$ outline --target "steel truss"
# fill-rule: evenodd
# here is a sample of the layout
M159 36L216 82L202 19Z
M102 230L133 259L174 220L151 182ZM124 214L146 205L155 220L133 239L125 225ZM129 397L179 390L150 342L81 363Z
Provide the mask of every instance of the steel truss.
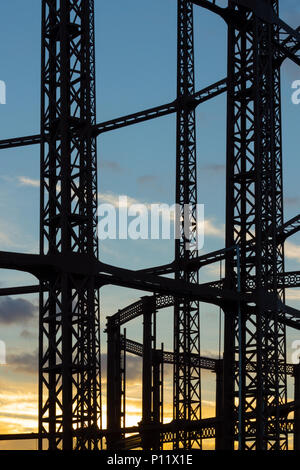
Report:
M180 208L180 214L176 214L180 222L180 233L175 243L175 279L197 284L199 283L198 270L187 269L186 264L189 260L198 257L197 196L196 147L195 108L189 104L194 92L194 44L193 7L192 3L182 0L178 0L177 53L177 98L180 104L177 114L176 196L176 203ZM201 420L201 380L200 369L195 367L191 359L191 354L200 355L199 303L175 297L174 313L174 419L188 421ZM174 448L201 448L201 439L196 439L194 433L180 431L174 434Z
M255 277L255 287L258 297L254 314L245 305L234 317L228 312L230 330L234 321L235 341L229 338L230 346L224 353L239 358L240 367L237 373L229 373L228 377L235 382L230 384L232 392L236 389L239 400L238 411L240 448L261 449L285 449L287 445L287 434L280 429L279 407L287 402L286 376L281 367L286 362L285 327L279 320L283 315L278 300L284 301L284 290L278 284L278 276L284 273L283 245L276 242L277 228L283 225L280 87L280 74L276 63L279 54L274 45L274 40L278 40L278 27L261 20L251 11L230 1L229 7L242 17L247 28L239 28L229 24L228 69L228 81L230 88L228 95L227 200L226 239L227 247L236 245L240 247L240 259L233 259L233 251L228 252L226 262L226 284L231 286L238 261L241 267L241 292L251 291L248 278ZM274 293L275 302L272 309L266 305L265 293ZM231 78L238 70L242 73L247 68L242 79L237 85ZM251 372L246 368L254 361L258 362L256 370ZM234 417L233 392L229 408ZM278 1L272 3L274 12L278 13ZM267 416L270 408L274 411L272 417ZM256 418L255 423L250 419L254 411ZM246 248L250 241L251 249Z
M0 296L40 292L39 399L39 432L35 434L4 435L0 439L39 439L39 448L72 450L100 449L104 436L108 449L129 448L162 449L165 442L172 442L174 448L202 448L202 439L215 438L217 449L232 449L238 440L240 449L287 449L289 432L294 434L294 449L300 449L299 367L286 363L286 325L300 330L300 312L285 305L284 288L300 287L300 273L284 271L284 240L300 230L299 215L284 223L283 208L280 88L280 66L286 57L300 65L300 28L293 30L279 18L278 0L229 0L227 8L217 0L178 0L178 48L177 97L173 102L97 124L95 106L94 0L42 0L42 67L41 130L39 134L0 141L0 149L39 144L41 148L41 215L39 255L0 252L0 267L6 269L17 269L33 274L40 282L39 286L0 288ZM107 265L98 261L97 220L97 177L96 138L103 133L163 116L177 113L176 200L180 207L180 237L175 246L175 260L168 265L133 271ZM196 106L227 91L226 249L200 256L197 251L197 212L195 110ZM194 84L193 5L205 8L222 17L228 26L228 74L226 78L195 93ZM133 288L152 293L108 318L107 430L101 428L101 387L99 305L98 289L108 284ZM220 306L225 313L224 359L218 360L200 357L199 300ZM126 428L126 352L140 356L143 362L143 417L138 426ZM156 314L165 307L174 307L174 351L158 349L156 343ZM216 418L201 419L201 368L216 373ZM163 425L163 367L165 363L174 365L174 420ZM199 285L199 268L223 260L226 266L225 278ZM139 316L143 318L143 344L138 343L121 334L121 326ZM286 375L295 376L295 401L287 403ZM294 411L294 420L288 419L290 411ZM175 280L163 276L173 273Z
M41 207L40 248L41 255L56 255L67 256L71 262L72 257L81 254L86 258L87 271L81 276L62 268L46 280L41 281L40 306L39 382L39 417L40 449L43 449L43 439L47 439L51 450L61 447L66 450L99 449L99 441L93 435L101 423L99 298L94 276L88 268L98 257L98 242L96 230L97 186L96 139L90 134L96 121L95 106L94 10L94 1L42 0L42 95L41 138ZM73 436L73 429L81 430L77 437ZM81 131L80 139L77 131L80 127ZM61 431L63 436L55 437Z

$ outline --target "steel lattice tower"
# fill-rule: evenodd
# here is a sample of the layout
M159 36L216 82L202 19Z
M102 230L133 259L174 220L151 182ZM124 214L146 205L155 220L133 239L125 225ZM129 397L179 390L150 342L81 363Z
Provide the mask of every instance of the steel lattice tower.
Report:
M238 414L241 448L286 448L287 442L286 433L279 430L279 406L286 403L285 344L285 326L278 321L281 311L276 299L284 300L283 288L278 286L278 275L284 272L283 248L276 235L277 227L283 225L281 131L279 55L273 44L274 38L278 38L278 28L261 20L250 11L232 2L229 7L243 18L245 27L229 25L228 80L227 197L227 247L240 246L241 288L243 292L257 292L258 299L255 309L248 306L241 307L240 316L235 315L235 348L232 341L233 319L229 319L227 334L229 349L225 348L225 355L232 354L232 372L235 354L240 366L233 372L235 383L229 385L232 390L236 390L240 401ZM233 251L227 255L226 276L229 286L234 277ZM278 14L278 1L269 2ZM266 294L273 294L273 303L267 300ZM257 366L253 371L251 366L255 361ZM233 412L233 404L227 407ZM233 79L238 74L238 80ZM235 418L228 421L234 422Z
M193 3L182 0L178 0L177 88L178 109L177 114L177 143L176 178L176 203L180 209L180 214L176 214L181 219L180 230L180 235L175 244L175 262L177 267L175 273L175 279L195 283L199 282L198 270L193 271L188 268L188 261L198 256L197 199L196 143L195 116L195 104L193 98L195 92L194 59ZM199 307L198 302L181 299L176 299L174 310L175 321L174 326L174 352L175 356L174 369L174 420L199 420L201 416L201 386L200 369L192 365L191 354L200 354ZM200 441L194 438L187 432L178 432L174 437L174 446L188 448L201 446Z
M100 376L99 300L91 265L98 256L98 242L96 230L97 192L96 140L92 135L92 126L96 124L95 100L94 21L94 1L43 0L42 5L42 76L41 161L41 255L58 255L64 262L57 273L41 283L40 306L40 405L39 411L41 446L43 437L49 439L49 449L56 449L62 445L64 449L91 449L98 446L94 433L100 424L101 413L100 390ZM78 276L72 272L72 265L84 262L86 275ZM74 428L77 432L76 438L72 437ZM63 433L57 438L55 433Z

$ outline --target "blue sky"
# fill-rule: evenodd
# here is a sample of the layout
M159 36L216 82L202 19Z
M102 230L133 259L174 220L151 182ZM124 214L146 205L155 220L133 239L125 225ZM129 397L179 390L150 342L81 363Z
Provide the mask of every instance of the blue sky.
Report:
M96 0L96 52L97 116L98 122L175 100L176 94L176 0ZM99 191L101 197L125 195L144 203L163 202L173 204L175 191L175 116L170 116L105 134L98 138ZM41 2L37 0L12 0L1 4L0 29L0 79L7 83L7 105L0 105L0 139L38 133L40 116L40 36ZM39 147L26 147L3 151L0 160L0 250L37 252L39 223ZM210 223L203 253L224 247L223 233L225 202L225 166L226 99L225 94L197 108L197 134L199 202L205 204L205 214ZM9 323L1 322L1 310L12 307L0 304L0 339L5 339L12 364L0 370L0 382L13 389L27 383L36 386L36 376L32 373L37 345L37 310L33 307L22 320ZM298 157L300 108L291 102L291 83L300 77L300 70L287 60L282 67L283 144L284 154L285 214L286 219L298 214L300 201L299 184L300 161ZM195 8L195 43L196 91L226 76L226 26L222 20L201 8ZM136 269L172 261L174 249L171 241L105 241L100 246L101 260L113 264ZM214 307L201 305L202 354L214 354L217 350L217 336L218 312ZM106 316L140 297L140 293L131 290L105 287L102 297L102 320L104 325ZM280 16L296 28L300 23L300 6L298 0L283 0ZM287 270L300 269L300 237L294 236L287 247ZM24 274L0 270L0 282L2 286L32 283L35 279ZM171 311L160 314L159 342L164 341L166 348L172 348L169 331ZM141 322L137 321L128 326L128 336L141 339ZM214 279L217 275L218 267L206 271L201 280ZM294 292L288 303L300 308L300 293ZM36 305L36 298L28 296L24 298ZM289 335L289 344L297 335ZM103 348L107 342L103 336Z

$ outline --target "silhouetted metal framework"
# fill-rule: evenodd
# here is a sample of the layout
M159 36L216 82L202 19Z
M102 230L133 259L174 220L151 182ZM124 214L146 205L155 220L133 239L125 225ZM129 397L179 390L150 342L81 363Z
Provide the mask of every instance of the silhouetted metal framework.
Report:
M94 18L94 0L42 0L42 59L41 132L37 134L0 141L0 150L38 144L41 148L41 196L40 255L0 252L0 268L28 272L38 279L40 285L0 288L0 295L40 293L39 389L39 432L34 434L1 435L0 440L38 439L40 448L72 450L101 449L104 441L108 449L162 449L165 443L172 443L174 448L201 448L203 439L215 439L216 449L233 449L237 441L240 449L287 449L289 434L293 434L294 449L300 450L300 366L286 363L286 325L300 331L300 311L285 305L285 288L300 287L300 272L286 272L284 265L284 241L300 230L299 215L284 223L283 208L280 77L280 66L287 57L300 66L300 28L293 30L279 18L278 0L229 0L226 7L218 0L178 0L178 42L177 98L172 102L98 124L96 120ZM103 133L164 116L177 113L176 192L180 236L175 245L175 257L173 263L136 271L110 266L99 261L97 233L97 159L96 138ZM226 236L225 249L199 256L197 248L197 198L195 108L200 104L227 91ZM196 4L218 15L228 24L228 76L196 93L194 83L193 9ZM98 289L110 284L151 293L107 318L107 429L102 429L99 298ZM199 305L200 301L221 307L225 313L224 356L218 360L200 356ZM126 354L133 354L142 358L142 421L135 426L126 426ZM156 315L168 306L174 308L174 351L167 351L156 345ZM208 419L201 419L201 369L209 370L216 375L216 416ZM164 363L174 366L174 413L172 422L164 424ZM225 260L225 277L208 283L199 284L199 271L202 267ZM139 316L143 319L143 340L141 344L128 338L120 328ZM294 401L287 402L287 375L294 377Z
M192 3L184 0L178 0L177 55L177 145L176 168L176 203L179 208L180 232L175 243L175 279L198 284L199 282L198 269L188 269L188 261L198 256L197 196L196 145L195 112L195 104L192 99L195 92L193 7ZM188 421L201 419L201 368L195 367L191 359L191 354L200 355L199 302L175 298L174 315L174 419ZM174 436L174 448L201 448L201 442L190 433L180 429Z
M243 20L245 27L229 24L228 59L228 83L227 200L226 247L239 246L241 273L240 283L242 292L254 291L246 280L254 276L257 297L255 312L249 311L248 306L242 306L234 322L235 339L234 352L240 363L239 369L234 373L235 387L239 398L238 415L241 447L261 449L267 448L282 449L287 448L287 433L280 429L280 406L286 404L286 376L280 366L286 362L285 342L285 327L280 321L282 312L277 300L284 301L284 289L278 285L278 276L284 272L283 246L276 239L277 227L283 225L280 82L280 72L278 68L279 52L274 44L279 38L278 26L266 22L242 6L229 2L229 8ZM237 261L232 251L228 251L226 262L226 283L233 285ZM274 13L278 14L278 1L270 1L265 3ZM265 293L274 293L274 304L269 306L266 302ZM246 367L255 361L257 365L256 370L250 372ZM240 78L237 82L233 80L234 73L240 73ZM255 421L249 416L256 415ZM232 317L229 321L231 330Z
M86 258L86 273L79 277L74 273L68 264L49 279L41 281L42 291L40 295L40 364L39 417L40 447L44 436L49 438L49 448L54 449L60 446L61 438L54 438L56 432L62 431L62 446L68 449L89 449L98 448L98 443L89 432L99 426L101 415L100 386L100 340L98 291L94 276L89 268L89 263L98 258L97 219L97 182L96 139L92 135L92 128L96 123L95 98L94 6L94 1L66 1L44 0L42 4L42 72L41 145L41 207L40 250L42 255L59 254L75 260L78 253ZM72 435L72 429L79 429L83 432L74 439ZM49 288L45 293L43 287Z

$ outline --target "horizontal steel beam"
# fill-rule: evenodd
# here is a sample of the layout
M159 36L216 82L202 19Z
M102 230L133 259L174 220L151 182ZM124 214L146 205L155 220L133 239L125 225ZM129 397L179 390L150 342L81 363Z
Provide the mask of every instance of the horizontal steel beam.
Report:
M0 150L4 149L8 149L16 147L32 145L40 144L41 142L41 136L39 135L33 135L31 136L19 137L10 139L0 140Z
M24 286L0 288L0 296L18 295L27 294L39 293L40 289L40 285L31 285L29 286ZM300 271L291 271L279 275L279 286L286 288L300 288ZM165 308L174 304L174 296L157 296L157 309ZM130 320L125 320L126 317L125 312L129 312L129 319L135 318L141 314L141 312L132 315L132 310L138 310L141 303L140 300L133 304L135 307L129 306L119 311L124 313L124 323ZM168 271L163 267L159 267L155 268L150 268L145 270L137 271L138 272L149 273L158 275L162 274L166 274L170 272L174 272L173 267ZM213 281L207 283L201 284L204 287L212 287L218 289L222 289L224 284L224 279ZM43 287L43 291L47 291L47 287ZM122 316L122 313L118 312L116 315ZM251 282L255 282L254 277ZM165 265L169 267L173 265ZM124 324L122 320L120 324Z
M143 300L138 300L138 301L120 310L108 319L110 326L120 326L142 315L144 311L143 306ZM288 326L296 329L300 329L299 312L297 310L282 304L282 309L289 315L285 318L280 316L280 321ZM300 272L288 272L279 276L279 287L300 287ZM164 308L170 307L174 305L174 295L157 295L155 298L155 309L158 310ZM210 282L209 283L201 284L202 287L206 287L221 291L224 285L224 279ZM209 255L204 255L201 261L204 262L211 260ZM215 252L221 257L224 253L221 249L219 252ZM255 283L254 277L251 281L253 287Z
M99 262L99 277L100 285L98 286L109 284L127 287L159 294L174 295L174 296L183 297L217 305L222 305L225 301L234 302L255 302L257 296L250 294L240 294L232 290L226 289L219 290L199 284L184 283L173 279L147 274L138 273L130 270L112 266ZM101 275L103 280L101 281Z
M298 65L300 66L300 57L297 53L300 48L300 28L294 29L292 28L277 16L273 9L271 4L261 0L232 0L237 5L242 6L254 12L255 15L263 21L278 26L279 28L280 40L279 42L275 41L274 44L281 53L282 57L278 63L279 67L285 58L288 58ZM243 27L248 26L239 17L238 12L227 7L219 7L214 0L187 0L198 6L205 8L217 14L221 17L228 23L232 23L236 24L236 27Z
M171 423L161 425L158 427L153 425L148 427L148 429L140 430L138 434L123 439L117 442L116 446L125 450L135 449L142 446L142 432L153 432L157 431L161 433L162 441L165 443L169 442L172 443L174 439L174 432L186 429L196 434L203 439L210 439L216 437L216 425L221 422L221 418L208 418L197 421L191 421L187 424L171 422ZM284 421L280 421L280 427L283 432L293 433L294 429L294 419L285 419ZM251 421L245 424L249 432L254 435L256 431L256 423ZM235 434L235 440L238 440L238 430L236 427Z
M187 266L191 271L200 269L200 268L213 263L219 262L225 259L226 255L227 249L222 249L202 255L189 260L188 259ZM140 273L156 274L160 275L161 274L169 274L174 273L176 269L181 269L184 267L180 263L173 261L173 262L165 265L143 269L143 270L136 271Z
M219 364L220 360L212 358L204 357L193 354L191 360L193 367L200 367L201 369L210 370L216 373L218 362ZM127 352L138 356L143 358L143 346L142 344L124 337L124 335L121 335L121 348ZM156 353L156 360L165 364L174 364L174 353L167 351L155 350L154 353ZM287 375L294 376L294 364L287 364L284 366L280 367L280 371L285 369ZM254 372L256 369L256 363L254 362L247 366L247 371ZM293 406L292 402L290 402L289 407ZM236 363L236 367L238 367L238 363ZM297 403L298 408L300 403Z
M174 430L182 430L186 429L197 430L214 429L215 425L218 421L216 418L208 418L197 421L190 422L186 421L180 421L176 422L172 421L171 423L152 425L134 426L122 428L122 432L129 434L130 433L138 433L150 431L159 431L163 433L167 433ZM48 438L48 434L32 433L22 433L18 434L0 434L0 441L24 440L28 440ZM94 430L90 431L86 429L87 432L94 432L96 437L99 436L99 438L110 434L116 431L109 431L106 429L99 430ZM81 433L82 431L73 430L73 435L75 436ZM59 437L63 434L59 432L54 435Z
M175 101L159 106L148 109L104 122L95 126L94 131L95 135L129 126L161 117L177 112L179 103L176 99ZM197 92L185 102L187 106L195 107L202 103L227 91L227 79L223 79Z
M155 432L159 432L164 443L169 442L173 442L174 437L174 433L182 430L186 430L197 433L197 435L204 439L214 438L215 436L216 425L221 421L214 417L200 420L188 421L174 421L164 424L152 424L140 426L137 430L138 432L136 435L125 438L115 443L116 448L119 448L123 450L127 450L134 449L141 446L142 442L143 434ZM125 433L124 429L120 430Z
M281 52L282 58L281 56L280 64L282 63L285 58L289 58L293 61L295 62L295 57L297 65L299 65L299 57L295 54L299 53L300 48L300 44L298 40L297 41L293 35L288 35L284 32L281 31L280 43L277 46ZM300 34L300 27L299 27L294 31L298 34Z
M173 262L172 263L164 265L153 267L148 268L140 270L139 270L136 272L145 273L159 275L170 274L174 273L176 269L176 264L177 263Z
M290 271L292 272L278 273L278 288L300 288L300 271ZM202 286L212 287L216 288L221 289L223 288L225 279L223 278L218 280L207 282L209 283L202 284ZM248 285L249 289L255 289L256 280L254 276L249 278Z
M293 271L289 272L286 272L282 274L279 275L279 283L280 287L289 288L296 288L300 287L300 271Z
M287 58L289 59L297 65L300 66L300 58L296 53L300 48L300 43L296 50L294 45L291 45L293 46L289 48L288 45L284 46L281 44L276 42L275 44L277 45L280 52L282 53L281 62Z
M0 441L4 441L23 440L32 440L39 439L40 436L39 433L21 433L19 434L0 434Z
M218 360L211 358L204 357L200 357L194 353L191 357L191 362L194 367L199 367L203 369L214 371L216 370L216 364ZM137 342L126 338L126 340L122 334L121 339L121 348L127 352L138 356L143 358L143 344ZM155 352L158 360L165 364L174 364L174 352L156 350Z
M93 134L96 136L109 131L118 129L143 122L175 113L178 108L178 103L176 99L175 101L162 105L124 116L100 123L93 127ZM188 105L195 107L204 102L227 91L227 79L223 79L215 83L202 89L189 98ZM42 140L40 135L29 136L0 140L0 150L17 147L31 145L40 144Z
M123 439L119 441L116 444L120 449L127 450L140 447L141 443L141 434L149 432L158 432L162 434L163 442L172 442L174 438L173 436L175 431L188 430L197 433L204 439L213 438L215 437L216 425L221 422L221 418L208 418L197 421L180 421L157 425L135 426L122 428L121 432L125 434L136 433L135 435ZM37 433L21 433L19 434L0 434L0 441L27 440L33 440L47 438L48 435L45 435ZM285 430L289 433L293 433L294 429L294 419L289 419L280 422L281 429ZM94 431L99 438L110 434L112 432L105 429ZM256 430L255 423L248 422L246 425L254 434ZM62 433L55 434L59 437ZM75 429L74 431L74 436L77 434ZM237 429L236 431L236 439L237 437Z
M174 102L152 108L118 118L107 121L97 125L94 129L94 135L98 135L105 132L118 129L132 125L150 120L168 115L177 112L177 104L175 100Z
M226 289L219 290L199 284L185 283L177 280L141 273L127 269L117 267L106 264L82 254L72 253L65 255L58 254L54 255L39 255L4 252L0 252L0 268L16 270L27 272L35 276L40 280L48 280L50 276L58 271L71 273L75 276L80 277L94 274L97 279L97 287L99 288L105 285L113 285L161 294L172 295L197 300L216 305L221 305L224 301L237 302L255 302L255 295L240 294L232 290Z
M20 295L24 294L28 294L39 293L40 291L40 286L38 285L33 285L31 286L12 287L4 288L0 288L0 297L3 296Z
M283 225L278 232L278 243L283 243L286 239L299 231L300 231L300 214L298 214L298 215L289 220L285 223Z
M111 326L116 325L120 326L138 317L143 314L143 304L142 300L138 300L138 301L130 305L119 311L108 319ZM39 285L34 285L30 286L0 288L0 297L3 296L28 294L37 293L41 290ZM280 321L293 328L300 329L299 314L298 310L292 308L284 305L284 309L288 315L288 317L279 319ZM170 307L174 305L174 295L171 294L167 295L156 295L155 309L158 310L164 308ZM284 279L284 287L300 287L300 272L287 272L282 276ZM200 285L203 287L207 287L214 290L216 295L217 291L223 288L223 280L218 280ZM103 280L101 276L98 280L99 284L103 284ZM27 270L23 266L21 270ZM47 291L46 286L42 290ZM17 269L15 266L10 269ZM1 253L0 255L0 264L1 262Z
M227 7L221 7L217 5L216 0L186 0L187 2L192 3L197 6L199 6L208 10L220 16L226 21L228 21L230 17L229 18L228 11L229 11Z

